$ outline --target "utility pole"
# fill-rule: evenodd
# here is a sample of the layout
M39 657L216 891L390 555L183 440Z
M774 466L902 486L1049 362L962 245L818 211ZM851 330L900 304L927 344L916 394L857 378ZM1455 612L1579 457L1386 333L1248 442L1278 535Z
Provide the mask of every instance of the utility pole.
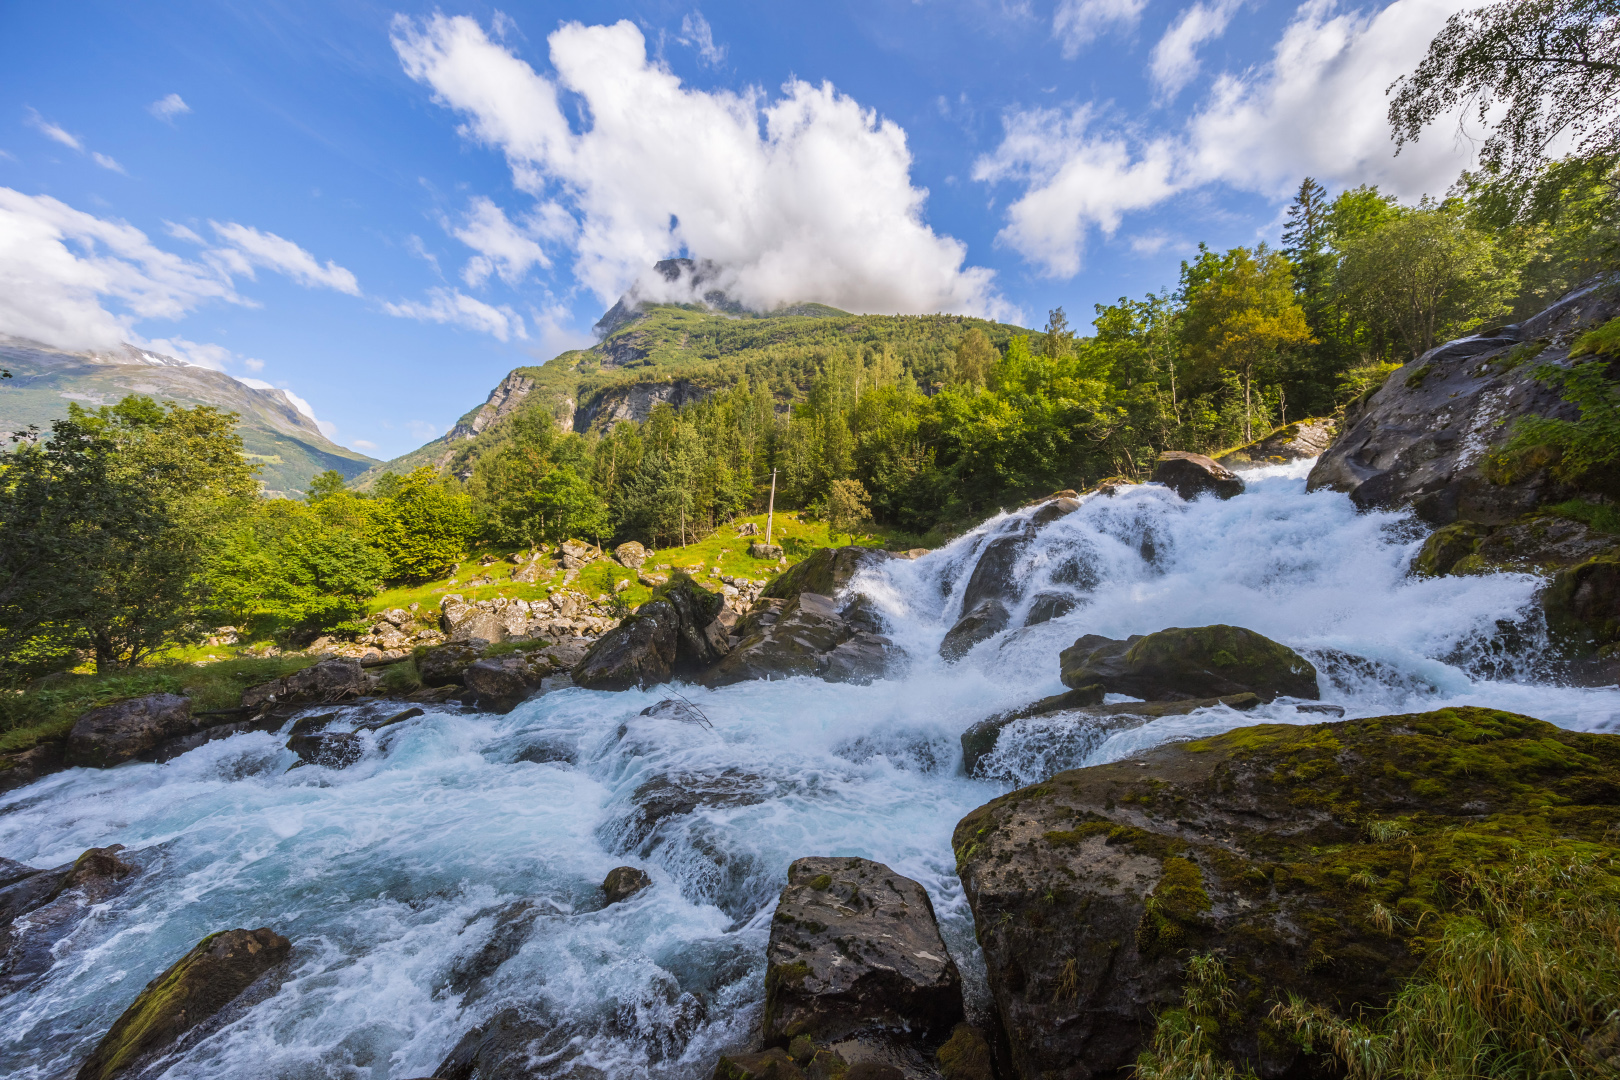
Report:
M773 468L770 494L768 508L766 544L770 546L771 542L774 515L774 495L776 484L776 476L777 470Z

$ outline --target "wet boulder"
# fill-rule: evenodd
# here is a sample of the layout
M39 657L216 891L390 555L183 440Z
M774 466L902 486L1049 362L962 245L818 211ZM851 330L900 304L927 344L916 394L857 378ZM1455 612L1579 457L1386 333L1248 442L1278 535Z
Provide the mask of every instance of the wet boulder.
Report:
M729 647L722 615L726 609L723 597L704 589L683 575L659 590L653 598L599 639L572 668L574 684L593 689L620 690L636 686L643 688L666 682L679 675L692 675L724 656Z
M1505 524L1533 510L1590 491L1612 490L1613 476L1564 477L1556 474L1557 452L1533 453L1504 470L1495 455L1514 435L1516 418L1531 416L1576 420L1581 409L1563 397L1560 388L1537 379L1536 371L1545 364L1569 366L1571 349L1579 335L1620 314L1620 301L1610 279L1598 278L1585 282L1527 321L1440 344L1397 370L1380 387L1347 408L1339 437L1311 470L1307 488L1345 492L1359 509L1411 507L1418 517L1436 526L1466 520L1488 525Z
M981 600L955 623L942 640L938 651L940 656L948 662L955 663L967 655L974 646L1007 628L1011 617L1006 605L1000 600L993 597L987 597Z
M1153 634L1120 640L1086 634L1060 654L1060 678L1071 688L1099 685L1108 693L1117 693L1152 701L1214 697L1251 692L1268 701L1280 695L1311 699L1320 697L1315 668L1294 650L1245 628L1218 624L1199 628L1170 628Z
M1436 529L1426 540L1410 569L1419 576L1465 575L1505 571L1544 573L1570 568L1593 557L1605 554L1615 548L1615 536L1594 530L1585 523L1548 512L1537 512L1503 525L1488 525L1463 519Z
M242 706L248 708L276 705L335 702L359 696L367 692L369 685L360 661L347 658L331 658L294 673L248 689L243 695Z
M1160 454L1152 478L1154 482L1162 484L1174 491L1182 499L1190 501L1204 494L1212 493L1221 499L1229 499L1243 493L1245 485L1241 478L1205 455L1179 451L1167 451Z
M431 687L440 687L462 683L465 670L480 658L480 649L466 642L457 642L429 649L417 659L416 664L419 675L425 685Z
M652 885L651 879L646 872L638 868L627 866L621 866L610 871L604 880L602 887L608 906L627 899Z
M931 901L922 886L879 863L863 859L810 857L793 862L773 920L767 954L764 1042L769 1047L788 1047L800 1036L816 1043L834 1043L861 1037L913 1044L942 1043L964 1016L960 975L939 934Z
M1488 709L1463 708L1306 726L1264 725L1155 749L1116 763L1068 771L996 799L963 818L953 836L959 871L984 955L996 1026L992 1038L1001 1076L1100 1077L1129 1066L1152 1039L1156 1018L1181 1005L1189 957L1212 957L1222 965L1232 993L1232 1011L1205 1030L1217 1055L1264 1078L1332 1074L1323 1059L1307 1059L1302 1042L1267 1024L1272 1003L1295 995L1340 1017L1382 1009L1456 917L1452 905L1459 874L1509 864L1517 851L1562 861L1620 850L1609 829L1620 788L1620 738L1568 731L1530 718Z
M502 656L477 660L463 671L463 682L479 707L500 711L510 709L541 688L544 680L563 668L548 653L536 651L510 653Z
M331 769L344 769L358 762L364 753L364 746L358 733L341 732L313 734L304 733L291 735L285 748L292 751L300 758L300 764L309 764Z
M140 867L120 856L121 845L86 850L75 862L42 871L10 862L5 869L9 883L0 888L0 997L22 989L52 968L72 950L72 934L95 907L111 901L130 884Z
M65 758L66 765L105 768L126 762L151 751L167 740L188 734L196 729L189 699L174 694L154 694L89 710L76 721L68 737Z
M1224 454L1215 460L1218 465L1231 470L1286 464L1294 461L1318 457L1330 447L1337 432L1337 421L1330 417L1304 419L1282 427L1264 437Z
M1595 647L1611 655L1619 651L1615 645L1620 642L1620 546L1609 552L1589 559L1557 574L1547 588L1542 601L1550 629L1557 635L1573 640L1578 646Z
M105 1080L134 1075L197 1026L210 1019L290 954L290 942L267 927L254 930L237 929L209 935L169 969L149 983L98 1044L77 1074L77 1080Z
M882 676L899 657L899 651L889 638L861 627L870 625L871 613L858 597L841 607L832 597L807 591L795 594L792 599L761 599L736 626L737 640L722 660L702 674L699 681L711 688L749 680L809 676L837 682L868 683Z
M820 549L770 582L760 595L765 598L790 599L805 591L828 597L837 597L848 587L852 579L864 569L881 565L895 556L881 549L851 545L842 547Z
M0 794L27 785L41 778L64 768L65 740L59 739L38 744L30 748L0 755Z

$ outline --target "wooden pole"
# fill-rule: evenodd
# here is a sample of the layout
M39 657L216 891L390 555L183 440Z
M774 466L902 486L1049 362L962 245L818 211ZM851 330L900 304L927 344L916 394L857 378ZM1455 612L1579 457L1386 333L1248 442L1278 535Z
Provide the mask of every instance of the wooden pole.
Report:
M776 484L776 474L777 470L773 468L772 475L771 489L768 507L768 511L766 544L770 546L771 542L774 515L774 495Z

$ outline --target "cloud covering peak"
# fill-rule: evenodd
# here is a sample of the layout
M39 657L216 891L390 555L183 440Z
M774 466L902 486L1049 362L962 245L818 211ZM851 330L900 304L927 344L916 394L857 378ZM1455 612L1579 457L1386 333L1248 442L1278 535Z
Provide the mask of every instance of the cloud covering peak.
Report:
M757 88L741 93L693 90L648 55L643 33L628 21L605 27L567 23L548 37L555 79L540 74L471 18L436 15L420 20L396 16L392 42L408 75L433 89L436 100L464 116L463 134L504 152L518 188L567 208L578 227L553 231L574 254L576 277L606 305L648 274L655 261L688 253L722 267L719 288L748 306L763 310L798 301L817 301L857 311L954 312L1010 317L1016 312L997 292L990 269L966 266L966 245L927 226L922 213L927 191L911 185L911 156L904 131L825 83L790 80L774 100ZM561 95L578 95L588 119L576 133L562 109Z

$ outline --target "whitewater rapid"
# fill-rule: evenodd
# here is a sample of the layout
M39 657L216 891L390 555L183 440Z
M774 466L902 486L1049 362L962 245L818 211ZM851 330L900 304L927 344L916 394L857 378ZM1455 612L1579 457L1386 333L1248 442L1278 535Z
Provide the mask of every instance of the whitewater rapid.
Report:
M1283 703L1240 714L1224 708L1095 734L1040 723L1011 729L994 756L995 781L960 776L960 733L987 715L1059 691L1057 652L1085 632L1116 636L1219 622L1245 626L1304 651L1322 670L1322 700L1356 716L1466 704L1510 709L1583 731L1620 730L1620 689L1576 689L1548 681L1531 575L1414 579L1406 573L1423 533L1405 513L1357 513L1344 495L1305 492L1306 462L1249 473L1243 497L1184 503L1163 487L1143 486L1096 498L1039 532L1018 571L1029 592L1070 590L1082 605L1062 618L987 640L953 668L935 655L983 543L1019 522L1007 514L915 562L896 560L858 577L911 659L906 671L865 688L797 679L678 690L701 708L709 724L637 715L669 692L555 691L502 716L442 708L365 738L367 755L346 771L291 767L285 734L245 734L208 744L166 764L64 772L0 797L0 855L39 867L60 865L90 847L121 843L142 872L66 937L44 976L0 1001L0 1075L37 1080L69 1075L141 987L212 930L268 925L294 941L290 973L278 991L191 1049L163 1075L174 1078L400 1078L428 1076L464 1032L513 1004L539 1011L560 1033L541 1077L588 1065L611 1077L707 1077L720 1051L747 1042L760 1017L768 921L789 862L803 855L858 855L882 861L927 887L969 988L970 1012L986 1007L982 972L949 841L958 818L1001 792L1059 769L1121 759L1152 745L1261 721L1317 722L1327 718ZM605 909L597 887L611 867L643 866L655 887ZM519 948L490 972L476 958L517 914L531 927ZM1077 585L1050 580L1076 558L1094 571Z

